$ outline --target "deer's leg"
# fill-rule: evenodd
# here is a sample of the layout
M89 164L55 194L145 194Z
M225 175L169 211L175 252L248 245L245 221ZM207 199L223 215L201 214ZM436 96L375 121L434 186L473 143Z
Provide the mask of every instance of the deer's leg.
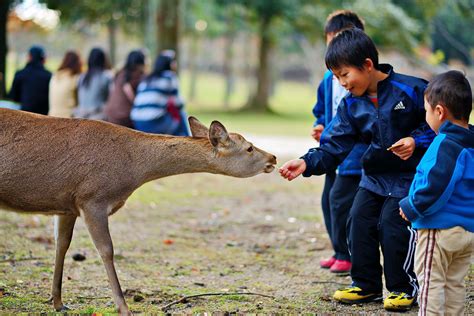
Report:
M55 216L55 234L56 252L54 272L52 288L52 300L54 308L58 311L63 311L67 309L67 307L63 305L61 293L62 285L63 269L65 256L70 244L72 238L74 226L77 218L76 216Z
M119 282L114 265L113 257L114 255L112 240L110 234L108 224L108 216L106 207L90 207L83 210L83 215L85 223L93 241L103 261L112 291L114 300L120 314L125 315L130 314L129 310L124 298Z

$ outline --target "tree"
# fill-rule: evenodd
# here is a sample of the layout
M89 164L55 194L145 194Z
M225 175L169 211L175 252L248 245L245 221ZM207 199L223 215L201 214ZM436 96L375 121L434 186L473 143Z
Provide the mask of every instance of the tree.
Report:
M178 43L180 27L179 18L180 20L180 0L161 0L159 5L158 12L157 20L158 30L158 52L166 49L173 49L178 55Z
M470 4L459 2L457 4L448 2L438 12L432 21L433 25L433 30L431 36L433 48L434 51L441 50L444 54L446 60L457 59L468 65L473 65L473 59L471 51L474 46L474 37L471 32L474 28L474 20L472 14L474 8L474 4ZM465 13L471 11L471 16Z
M80 21L86 21L90 23L97 23L106 24L109 36L109 53L112 64L115 64L116 40L117 27L121 27L125 32L135 34L143 34L145 0L104 0L100 1L92 0L83 0L79 1L71 0L40 0L48 5L50 9L61 11L61 21L69 24L73 24Z
M249 10L252 14L252 20L257 26L257 33L260 41L259 50L259 63L257 71L257 89L255 93L250 96L247 106L248 109L261 112L270 111L269 101L270 89L270 64L271 54L276 42L276 33L273 31L272 27L276 20L280 19L285 20L294 20L302 6L303 0L296 0L292 1L282 0L275 0L271 1L261 0L251 0L229 1L221 0L225 3L238 2Z
M5 83L6 63L6 59L8 50L7 39L7 21L8 15L12 1L10 0L4 0L0 2L0 99L4 97L6 90Z

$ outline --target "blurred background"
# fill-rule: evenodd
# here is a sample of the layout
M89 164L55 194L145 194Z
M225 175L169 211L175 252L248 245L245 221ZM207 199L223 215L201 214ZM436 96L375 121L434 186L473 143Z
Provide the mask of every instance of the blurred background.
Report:
M326 46L323 29L327 15L337 9L352 9L365 20L367 33L373 38L381 54L380 61L391 63L398 72L429 78L434 74L451 69L460 69L466 73L472 85L474 81L474 0L357 0L353 1L327 0L44 0L0 0L0 99L5 97L5 91L9 90L15 71L24 67L29 47L34 44L41 44L47 52L46 69L55 72L65 52L70 49L77 50L85 62L91 47L100 46L107 52L114 70L122 67L127 54L133 49L143 49L147 56L147 70L158 52L164 49L176 49L178 58L180 85L188 113L197 116L204 122L216 119L224 120L229 128L252 133L284 135L308 136L314 119L311 112L316 99L316 88L325 71L324 56Z

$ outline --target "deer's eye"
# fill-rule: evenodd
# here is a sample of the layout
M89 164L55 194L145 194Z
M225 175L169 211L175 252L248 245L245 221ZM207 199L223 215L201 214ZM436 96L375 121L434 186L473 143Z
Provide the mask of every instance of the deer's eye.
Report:
M253 146L251 146L247 149L247 153L248 151L249 153L253 151L254 150Z

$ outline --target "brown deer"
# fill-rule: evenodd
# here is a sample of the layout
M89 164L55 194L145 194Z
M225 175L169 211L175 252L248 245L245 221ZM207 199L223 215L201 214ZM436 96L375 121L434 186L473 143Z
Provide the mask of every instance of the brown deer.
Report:
M143 133L108 123L94 120L56 118L13 110L0 109L0 208L21 213L36 213L48 215L57 215L55 224L56 255L51 300L57 312L67 309L62 300L61 293L64 258L70 244L76 219L81 216L102 259L107 273L114 300L120 314L130 314L122 292L114 265L114 252L108 225L108 216L119 210L131 194L144 183L156 179L177 174L203 172L239 177L250 177L263 172L270 173L275 169L276 157L254 146L237 133L228 133L223 125L217 121L212 122L209 129L193 117L188 118L193 137L178 137Z

